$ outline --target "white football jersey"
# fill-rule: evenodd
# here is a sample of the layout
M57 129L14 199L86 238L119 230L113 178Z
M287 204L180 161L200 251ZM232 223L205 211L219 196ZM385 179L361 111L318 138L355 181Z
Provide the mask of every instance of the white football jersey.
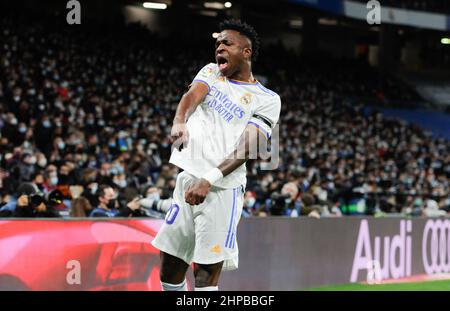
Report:
M213 168L217 167L236 149L240 137L249 123L254 125L269 138L273 129L279 118L281 106L281 101L279 95L263 86L259 82L249 83L229 79L223 76L216 63L210 63L201 69L194 79L192 83L203 83L208 87L209 92L203 101L189 118L187 122L187 127L189 134L188 146L179 151L174 148L170 158L170 162L198 178ZM244 164L215 184L215 186L228 189L237 187L241 185L246 185L246 166Z

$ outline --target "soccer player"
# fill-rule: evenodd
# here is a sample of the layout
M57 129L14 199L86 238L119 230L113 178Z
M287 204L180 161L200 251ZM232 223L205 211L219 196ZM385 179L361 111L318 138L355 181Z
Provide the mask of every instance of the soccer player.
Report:
M177 177L172 204L166 216L165 222L151 244L161 251L161 268L160 277L163 290L186 290L185 275L190 264L194 262L195 290L217 290L220 271L238 269L238 248L236 240L236 230L241 215L246 181L246 162L254 145L262 139L267 140L279 118L281 103L279 95L263 86L252 75L252 63L258 55L259 39L254 29L250 25L234 20L228 20L220 24L220 33L216 40L215 49L216 63L211 63L202 68L194 79L187 93L183 95L176 112L171 133L175 145L169 161L183 170Z

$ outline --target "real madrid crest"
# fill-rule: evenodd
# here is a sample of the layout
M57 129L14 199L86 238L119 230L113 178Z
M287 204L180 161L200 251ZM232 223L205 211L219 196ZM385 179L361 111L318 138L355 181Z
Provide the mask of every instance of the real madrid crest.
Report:
M252 94L248 93L247 93L243 95L240 100L242 104L247 105L251 103L252 98Z

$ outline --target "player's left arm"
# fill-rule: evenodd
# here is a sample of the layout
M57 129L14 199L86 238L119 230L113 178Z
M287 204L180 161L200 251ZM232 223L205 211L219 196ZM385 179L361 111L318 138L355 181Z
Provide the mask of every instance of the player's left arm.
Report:
M273 128L277 122L279 117L281 107L279 97L277 96L278 101L274 102L273 106L266 106L255 113L248 123L243 133L240 138L236 148L218 167L213 169L207 173L189 188L185 194L185 201L192 205L197 205L202 203L205 199L210 190L211 186L216 182L231 173L247 161L250 157L250 155L257 154L257 152L265 152L268 150L257 150L260 145L260 141L269 139ZM261 145L266 146L266 144Z
M212 185L216 181L228 175L247 161L255 149L255 152L260 140L267 140L267 136L253 124L248 124L245 129L243 134L240 139L237 147L220 165L209 172L190 187L185 193L185 201L192 205L197 205L203 202L209 192Z

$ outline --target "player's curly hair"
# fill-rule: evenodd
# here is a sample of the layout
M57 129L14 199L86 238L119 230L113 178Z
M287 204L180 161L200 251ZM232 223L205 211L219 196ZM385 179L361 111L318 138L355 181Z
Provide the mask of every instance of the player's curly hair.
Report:
M227 30L234 30L247 37L251 41L252 47L252 61L256 61L259 53L260 43L259 37L254 28L250 25L246 23L239 20L231 19L230 20L226 20L220 23L219 28L220 31Z

